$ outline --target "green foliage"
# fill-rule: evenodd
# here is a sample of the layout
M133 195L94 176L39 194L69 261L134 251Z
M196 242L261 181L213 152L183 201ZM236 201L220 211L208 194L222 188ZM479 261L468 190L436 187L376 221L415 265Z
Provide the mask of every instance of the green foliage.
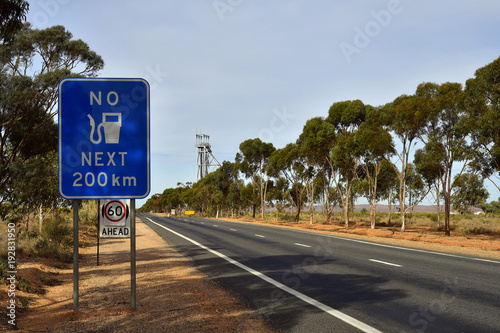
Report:
M500 235L500 231L495 231L488 228L482 227L465 227L460 230L460 232L462 236L475 235L485 235L496 236Z
M8 265L8 261L6 259L6 255L3 254L5 253L1 253L0 260L0 284L3 284L7 283L7 282L6 278L8 277L6 272L10 270Z
M431 213L426 216L433 222L436 223L438 221L438 217L437 213Z
M305 200L306 188L304 184L308 176L306 163L304 159L299 145L291 143L285 146L284 148L274 151L269 160L269 174L277 178L281 177L286 180L288 184L291 188L288 193L288 198L295 208L296 212L297 212L295 220L298 221L300 217L300 212Z
M454 207L462 212L466 212L473 208L471 207L477 206L484 202L488 198L489 194L484 186L483 180L476 175L466 173L461 175L456 175L453 182L453 187L455 191L452 197L452 202Z
M69 222L66 218L57 215L55 219L50 218L44 219L42 232L34 245L34 249L37 255L43 257L53 257L65 259L68 255L67 249L68 250L72 242L72 228Z
M10 42L17 31L22 28L22 22L26 19L26 15L28 11L29 7L28 1L24 0L3 0L0 9L0 42Z
M57 85L61 78L75 76L95 76L104 64L102 58L89 48L87 44L81 40L73 40L71 33L61 26L56 26L41 30L34 29L27 22L19 30L14 29L11 42L0 44L0 131L1 135L0 146L0 203L9 202L18 207L22 207L26 215L30 214L35 207L61 205L57 189L56 149L57 145L57 125L54 119L57 114ZM8 0L0 9L2 19L10 19L17 24L16 20L24 17L27 6L26 1ZM0 25L0 33L4 33L3 29L8 22L7 20ZM17 12L12 6L17 7Z
M81 202L81 206L78 211L79 218L79 222L83 225L92 226L98 226L99 221L99 217L98 200L86 200Z
M18 298L21 304L21 308L26 309L30 308L29 307L30 301L28 298L22 297L20 297Z
M265 203L265 199L268 181L267 171L271 154L275 151L275 149L272 143L267 143L263 142L259 138L249 139L241 143L239 147L242 154L238 153L236 157L236 166L245 176L251 180L253 188L253 190L258 189L260 198L260 205L262 209L262 218L264 218ZM255 217L255 211L259 203L255 201L253 203L253 217ZM224 172L222 174L228 174L230 173Z
M33 293L34 291L29 280L26 279L19 275L17 284L19 289L20 290L27 293Z

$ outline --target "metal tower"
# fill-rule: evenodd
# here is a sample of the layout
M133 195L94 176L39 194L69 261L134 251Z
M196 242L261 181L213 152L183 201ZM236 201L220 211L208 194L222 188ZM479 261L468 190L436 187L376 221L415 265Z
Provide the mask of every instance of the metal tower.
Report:
M204 177L210 172L211 172L210 167L219 167L221 166L219 162L213 154L211 148L209 141L209 136L204 134L196 134L197 163L197 181Z

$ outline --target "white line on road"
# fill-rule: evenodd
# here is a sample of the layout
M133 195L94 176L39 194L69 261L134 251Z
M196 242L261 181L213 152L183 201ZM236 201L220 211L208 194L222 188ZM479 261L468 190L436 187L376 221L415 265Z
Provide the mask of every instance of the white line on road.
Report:
M387 262L374 259L369 259L370 261L379 263L387 265L399 267L404 267L401 265Z
M485 262L496 264L500 264L500 260L491 259L475 257L471 257L454 254L450 253L427 250L409 247L405 247L387 244L382 243L378 243L375 241L365 241L357 239L330 235L324 235L318 234L312 231L308 231L294 230L287 229L287 232L306 234L310 235L312 234L321 237L325 237L364 244L381 247L389 248L406 251L416 252L450 257L468 260L471 260ZM261 227L272 228L276 229L279 227L269 226L263 226Z
M324 235L324 237L339 239L347 241L365 244L375 246L395 249L400 250L430 254L451 257L469 260L479 261L492 263L496 264L500 264L500 260L493 260L484 258L472 257L468 257L444 252L440 252L415 248L398 246L381 243L379 243L372 241L366 241L355 239L343 237L327 235ZM293 230L292 232L307 233L303 231L297 231Z
M265 238L265 236L259 234L255 234L255 236L262 238Z
M235 229L230 229L230 231L238 231Z
M266 275L247 266L221 253L211 249L183 235L160 224L155 222L149 218L146 218L154 224L180 237L217 256L242 269L256 276L282 290L314 306L328 314L341 320L365 332L381 333L382 332L346 314L330 307L289 287L271 278Z
M304 244L299 243L295 243L293 244L298 246L310 248L311 246Z

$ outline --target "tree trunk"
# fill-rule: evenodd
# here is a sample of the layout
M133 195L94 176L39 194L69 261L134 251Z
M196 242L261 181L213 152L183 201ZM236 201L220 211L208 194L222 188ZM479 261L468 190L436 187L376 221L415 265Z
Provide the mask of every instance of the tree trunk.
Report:
M473 214L474 216L473 211L473 207L472 205L470 209L471 215L471 226L473 226Z
M326 204L325 202L326 208L326 224L329 224L330 222L331 215L330 198L329 200L330 192L330 188L329 184L325 186L324 194L326 191ZM326 185L327 181L326 177L324 177L324 178L324 182Z
M438 182L436 186L437 188L437 192L436 196L437 198L436 202L437 206L437 225L439 229L440 223L440 202L439 195L440 191L439 188L439 184Z
M401 225L401 232L404 232L405 230L405 221L406 223L405 216L405 211L404 196L400 193L399 197L400 203Z
M445 193L444 197L445 211L445 225L444 223L445 230L445 234L446 236L450 236L450 200L449 196Z
M377 171L377 173L375 177L373 190L372 197L371 207L370 211L371 215L371 229L375 229L376 223L376 205L377 199L376 201L377 193L377 176L379 171Z
M344 219L345 223L345 227L349 227L349 206L350 186L350 181L348 180L346 180L346 184L345 185L346 189L345 198L343 199Z
M42 205L40 205L39 214L39 232L41 235L42 231L42 219L43 221L42 210L43 210Z
M374 203L371 210L371 229L375 229L376 225L376 203Z
M313 224L314 216L313 217L314 209L314 199L313 201L314 195L314 189L311 185L310 196L310 224Z
M390 226L392 222L392 187L390 190L388 201L388 211L389 209L388 218L388 225Z
M261 177L261 195L262 219L264 222L265 218L265 201L267 193L267 188L268 180L267 178L264 184L262 181L262 174Z
M406 188L406 184L405 179L406 171L404 168L400 176L400 182L399 201L400 205L401 221L401 232L405 232L406 222L406 213L405 204Z
M344 210L344 215L345 227L349 227L349 206L347 202L346 201L346 205L345 203L343 208Z

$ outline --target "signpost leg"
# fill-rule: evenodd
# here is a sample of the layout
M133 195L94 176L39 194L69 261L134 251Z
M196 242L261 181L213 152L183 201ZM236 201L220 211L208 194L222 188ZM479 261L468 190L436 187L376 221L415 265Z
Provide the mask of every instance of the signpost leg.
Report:
M136 234L135 211L135 199L132 199L130 203L130 234L131 256L131 308L136 311Z
M100 200L97 200L97 256L96 254L97 260L97 266L99 266L99 247L100 229Z
M79 204L79 200L74 200L73 203L73 310L78 313L79 307L79 269L78 254L79 240L78 238L79 234L78 230L79 226L78 211Z

